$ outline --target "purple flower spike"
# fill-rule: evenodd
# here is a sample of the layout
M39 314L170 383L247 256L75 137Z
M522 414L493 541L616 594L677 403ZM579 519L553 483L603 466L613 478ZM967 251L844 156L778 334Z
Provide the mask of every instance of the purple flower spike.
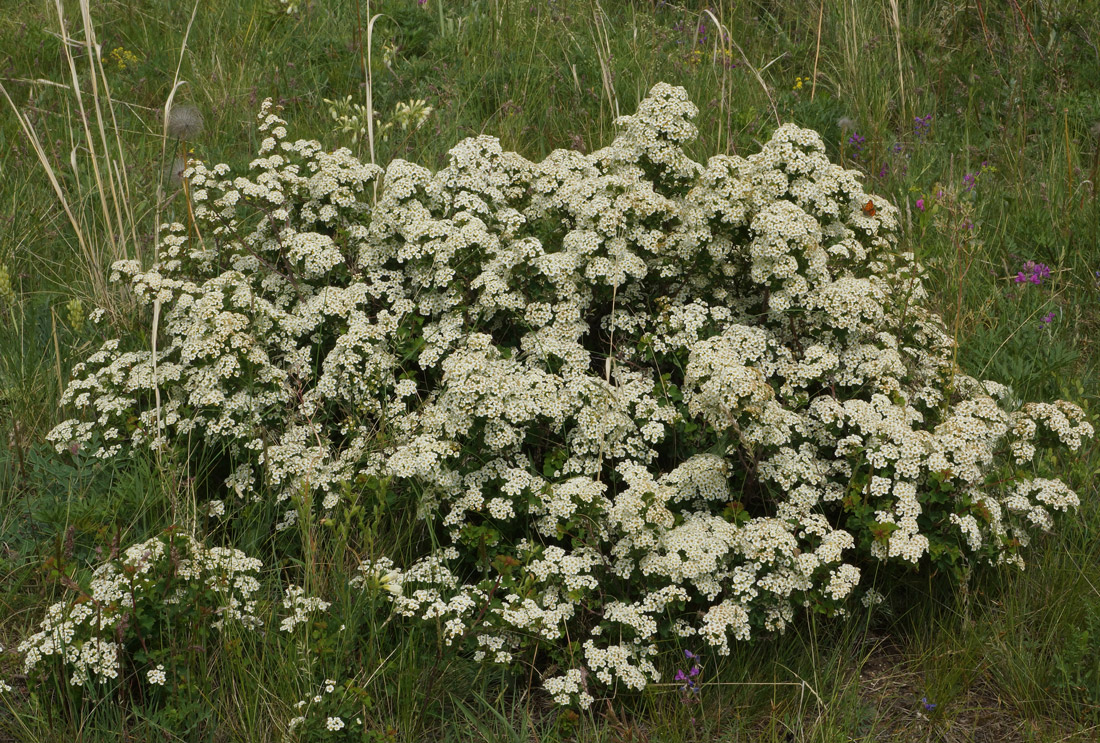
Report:
M1049 324L1054 320L1055 316L1055 312L1051 311L1040 320L1044 323Z
M932 120L932 113L925 116L918 116L914 117L914 134L918 140L922 140L926 138L930 131Z
M687 681L688 677L684 674L683 670L678 670L674 678L675 681Z
M925 208L925 203L923 198L916 200L916 206L919 211L923 212Z
M1028 261L1024 266L1024 270L1018 273L1015 280L1017 284L1026 282L1035 285L1040 285L1044 279L1050 278L1051 274L1051 268L1045 264L1032 261Z

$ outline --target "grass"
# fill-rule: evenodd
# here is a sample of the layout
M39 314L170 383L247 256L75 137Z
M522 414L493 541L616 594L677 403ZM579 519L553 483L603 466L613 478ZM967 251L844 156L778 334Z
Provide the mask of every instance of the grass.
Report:
M371 143L334 131L323 98L369 102L384 124L403 100L423 99L435 109L425 126L372 138L377 163L401 157L437 168L458 139L486 132L532 160L562 146L592 150L611 140L615 115L629 111L658 80L685 86L702 111L693 155L752 151L781 120L815 128L826 138L832 158L863 171L870 186L903 209L905 243L930 269L935 302L960 341L963 368L1011 384L1025 400L1063 396L1095 410L1100 403L1100 218L1095 183L1100 165L1100 12L1090 3L915 2L878 4L848 0L691 4L618 0L427 0L306 0L293 15L264 0L187 4L156 0L96 3L42 2L11 4L0 17L0 264L10 273L10 292L0 287L0 554L0 643L13 647L70 580L116 546L149 536L176 520L190 494L183 461L133 459L101 468L62 465L44 444L44 433L64 417L56 402L70 369L107 333L150 334L156 324L107 281L111 259L150 257L157 222L180 214L183 200L167 174L179 143L165 136L166 102L196 106L205 117L205 131L186 145L207 162L239 162L256 148L252 117L265 96L281 102L295 132L371 157ZM786 636L738 646L728 659L708 658L698 698L661 685L578 716L553 710L523 675L512 677L440 654L430 633L383 625L378 609L340 590L353 563L338 535L313 528L289 546L244 529L242 547L286 557L269 565L335 597L331 619L360 630L348 641L331 627L316 638L325 672L354 670L377 740L585 740L600 741L1095 740L1100 732L1100 450L1094 442L1073 459L1057 463L1082 498L1082 509L1032 549L1028 571L976 573L963 591L950 591L925 574L902 590L903 601L845 624L803 625ZM150 710L21 683L16 659L5 655L0 668L14 688L0 705L0 739L21 740L277 740L315 673L291 641L239 637L194 662L208 672L187 691L188 708ZM1012 281L1028 259L1052 266L1052 279L1038 287ZM74 303L110 309L107 330L82 319ZM377 519L361 526L391 544L408 537ZM927 131L915 128L914 117L929 115Z

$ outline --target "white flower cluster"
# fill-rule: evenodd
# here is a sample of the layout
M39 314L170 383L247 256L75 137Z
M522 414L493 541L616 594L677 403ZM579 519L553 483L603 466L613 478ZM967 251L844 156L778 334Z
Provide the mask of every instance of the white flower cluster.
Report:
M364 705L365 692L350 681L339 685L335 679L326 679L317 691L311 697L299 700L292 707L295 714L288 722L287 731L297 740L310 741L331 738L328 734L346 730L345 736L350 735L357 739L364 734L363 717L346 714L349 709L361 710Z
M310 614L324 612L331 604L316 597L305 596L305 590L295 585L290 585L286 589L282 604L283 608L289 612L280 624L280 631L289 632L299 625L308 622Z
M564 674L560 676L546 678L543 683L545 689L558 704L567 705L576 700L581 708L587 709L595 699L586 690L583 673L580 669L571 669Z
M16 649L24 656L24 673L30 673L53 656L71 670L70 684L80 686L94 680L100 682L119 677L121 658L133 637L138 616L161 615L176 607L193 622L196 609L208 610L214 618L210 625L221 630L228 621L252 630L263 625L255 613L261 562L233 549L207 547L190 537L168 534L129 547L119 558L105 562L93 574L87 593L82 593L76 600L59 602L49 607L38 632L23 640ZM162 664L147 672L148 683L162 686L167 679Z
M152 685L164 686L166 682L167 678L163 664L158 664L155 668L151 669L147 672L147 682Z
M168 226L155 265L115 264L137 298L163 307L158 354L110 342L78 368L63 403L83 413L50 433L60 452L74 444L103 458L128 445L162 447L199 435L224 447L237 464L215 509L228 517L241 499L287 501L284 527L306 506L332 512L363 482L384 482L433 526L441 546L400 569L382 555L364 562L357 584L389 594L398 613L438 624L447 645L460 645L488 661L512 663L540 641L571 649L544 685L559 702L591 703L596 686L639 688L660 677L651 657L661 631L701 638L721 653L759 631L782 631L801 607L839 613L860 582L860 567L881 560L904 568L921 560L1017 562L1029 527L1049 528L1051 513L1077 504L1068 487L1031 471L1042 447L1077 447L1094 432L1079 408L1066 402L1018 405L1004 386L972 380L954 366L954 341L927 306L920 264L898 248L898 210L828 159L818 134L787 124L749 158L720 155L698 164L685 154L696 110L682 89L659 83L608 147L586 155L564 150L532 163L484 135L459 143L438 173L399 159L384 171L311 141L293 141L268 103L260 114L263 142L247 176L194 162L188 170L196 224Z

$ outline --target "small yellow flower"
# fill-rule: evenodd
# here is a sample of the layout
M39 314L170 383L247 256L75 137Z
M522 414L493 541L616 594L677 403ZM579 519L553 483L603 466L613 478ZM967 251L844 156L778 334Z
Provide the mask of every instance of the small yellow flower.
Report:
M802 89L804 79L801 77L796 77L794 85L792 90L798 90Z
M120 71L125 70L127 67L136 65L139 60L135 54L128 50L122 47L117 47L109 53L109 60L115 64Z

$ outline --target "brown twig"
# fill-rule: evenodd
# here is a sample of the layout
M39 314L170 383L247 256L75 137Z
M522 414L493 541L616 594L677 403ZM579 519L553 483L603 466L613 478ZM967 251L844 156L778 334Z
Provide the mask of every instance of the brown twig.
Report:
M1035 49L1041 60L1045 62L1045 58L1032 32L1030 25L1017 0L1011 0L1012 4L1018 12L1030 39Z
M816 84L818 72L818 65L821 42L822 34L822 28L824 5L824 0L822 0L819 7L819 15L816 40L813 76L811 88L811 102L813 102L816 91Z

